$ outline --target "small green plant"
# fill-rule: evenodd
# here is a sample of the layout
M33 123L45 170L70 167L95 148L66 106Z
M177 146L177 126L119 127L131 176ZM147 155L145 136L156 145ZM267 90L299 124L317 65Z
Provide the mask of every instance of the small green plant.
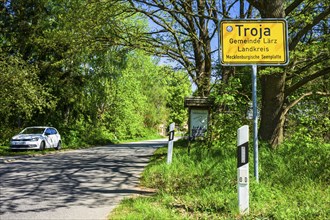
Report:
M146 219L168 220L169 219L177 220L188 219L187 217L183 216L177 211L171 209L171 207L164 206L164 203L167 203L169 198L163 197L139 197L135 198L130 198L124 199L120 206L112 213L110 219L115 220L123 219L127 220ZM172 201L172 198L169 199Z

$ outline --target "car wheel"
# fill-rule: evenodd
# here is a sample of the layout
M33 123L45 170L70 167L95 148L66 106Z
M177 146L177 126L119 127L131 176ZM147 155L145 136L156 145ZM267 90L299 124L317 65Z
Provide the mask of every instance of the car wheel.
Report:
M43 140L40 145L40 150L43 150L41 151L45 150L45 142Z
M60 150L61 148L61 141L59 141L57 145L58 146L54 148L57 150Z

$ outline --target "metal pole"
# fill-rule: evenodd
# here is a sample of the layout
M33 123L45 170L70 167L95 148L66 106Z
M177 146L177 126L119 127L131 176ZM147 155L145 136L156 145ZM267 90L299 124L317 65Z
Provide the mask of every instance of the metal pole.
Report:
M254 175L256 179L257 182L259 182L258 165L258 122L257 103L257 65L255 64L253 65L252 66L252 89L253 109L253 136L254 156Z

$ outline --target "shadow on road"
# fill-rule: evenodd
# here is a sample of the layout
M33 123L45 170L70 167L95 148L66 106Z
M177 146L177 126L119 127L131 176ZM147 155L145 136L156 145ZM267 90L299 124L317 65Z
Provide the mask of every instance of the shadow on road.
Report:
M89 149L80 150L30 158L18 159L6 164L0 164L0 196L0 219L2 214L9 213L44 212L54 210L63 207L84 206L89 207L96 207L114 202L118 202L123 196L134 194L149 194L150 190L145 190L138 187L140 175L156 148L165 145L166 141L159 142L137 143L132 143L97 147Z

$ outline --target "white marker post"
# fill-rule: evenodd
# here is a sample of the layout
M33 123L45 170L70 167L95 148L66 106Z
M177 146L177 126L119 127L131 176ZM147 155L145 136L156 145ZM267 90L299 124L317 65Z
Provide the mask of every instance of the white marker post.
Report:
M249 131L249 127L246 125L244 125L237 130L237 170L238 192L238 200L239 210L240 214L244 215L249 213L249 173L248 152Z
M168 150L167 160L167 164L171 164L172 162L173 146L174 135L175 123L171 123L170 126L169 131L169 135Z

